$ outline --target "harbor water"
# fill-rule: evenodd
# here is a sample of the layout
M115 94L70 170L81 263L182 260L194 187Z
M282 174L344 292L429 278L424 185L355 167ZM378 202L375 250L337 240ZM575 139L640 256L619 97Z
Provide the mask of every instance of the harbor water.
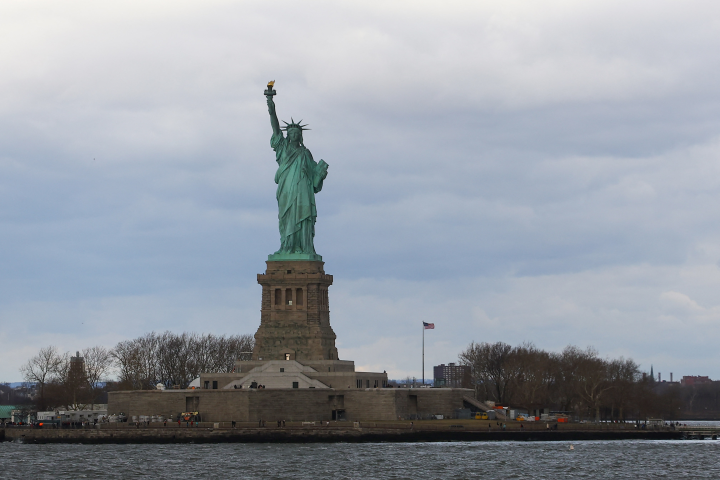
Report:
M4 479L152 478L165 479L183 478L344 479L467 479L474 478L511 479L518 478L557 479L720 478L720 440L676 440L668 441L507 442L484 442L321 444L147 444L113 445L0 443L0 476Z

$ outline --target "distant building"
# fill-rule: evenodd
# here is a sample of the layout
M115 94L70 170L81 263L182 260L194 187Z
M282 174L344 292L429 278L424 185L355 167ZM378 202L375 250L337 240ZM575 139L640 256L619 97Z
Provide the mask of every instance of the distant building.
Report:
M684 386L689 386L707 383L711 383L713 381L707 376L683 376L681 383Z
M471 370L469 366L457 365L453 363L446 364L448 365L443 364L433 367L434 377L434 387L457 388L471 388Z
M21 386L12 387L9 385L0 385L0 405L18 405L31 403L31 399L35 392L35 384L28 384L25 386L19 385Z
M84 359L79 352L76 352L76 356L70 356L70 365L68 374L73 380L81 381L85 379L85 364Z

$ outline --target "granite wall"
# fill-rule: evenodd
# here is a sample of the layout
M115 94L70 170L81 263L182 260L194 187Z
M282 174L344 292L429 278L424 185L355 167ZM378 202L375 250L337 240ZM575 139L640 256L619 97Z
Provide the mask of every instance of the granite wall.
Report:
M463 395L472 396L472 389L415 389L373 388L361 390L357 389L259 389L203 390L127 391L109 393L108 414L124 413L129 416L150 415L176 416L179 412L198 411L205 422L277 420L296 421L330 421L340 416L349 421L392 420L414 416L443 415L450 419L456 409L463 408Z

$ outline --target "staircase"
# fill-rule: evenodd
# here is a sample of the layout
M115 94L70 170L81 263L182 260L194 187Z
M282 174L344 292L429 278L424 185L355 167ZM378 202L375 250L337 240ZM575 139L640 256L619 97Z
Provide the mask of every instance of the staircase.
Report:
M505 415L504 410L495 410L485 403L468 396L463 396L463 401L485 412L490 411L495 411L496 416L500 420L507 420Z

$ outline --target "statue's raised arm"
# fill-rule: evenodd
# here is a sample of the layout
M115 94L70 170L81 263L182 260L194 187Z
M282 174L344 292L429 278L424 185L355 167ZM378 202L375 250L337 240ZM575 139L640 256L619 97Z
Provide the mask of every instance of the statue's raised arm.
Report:
M277 92L273 89L274 81L269 83L265 92L273 133L270 143L275 155L278 166L275 176L277 186L276 197L279 209L278 215L281 245L279 250L268 257L270 261L302 260L321 261L322 257L314 250L314 237L317 214L315 195L322 190L324 180L327 176L328 164L322 160L315 162L309 150L305 147L302 134L306 126L291 119L290 123L285 122L285 127L280 127L276 113L273 97Z
M273 100L273 96L277 93L273 88L274 84L274 80L270 82L268 82L268 88L265 93L267 100L268 109L273 130L273 134L281 134L281 131L276 113L275 105Z

